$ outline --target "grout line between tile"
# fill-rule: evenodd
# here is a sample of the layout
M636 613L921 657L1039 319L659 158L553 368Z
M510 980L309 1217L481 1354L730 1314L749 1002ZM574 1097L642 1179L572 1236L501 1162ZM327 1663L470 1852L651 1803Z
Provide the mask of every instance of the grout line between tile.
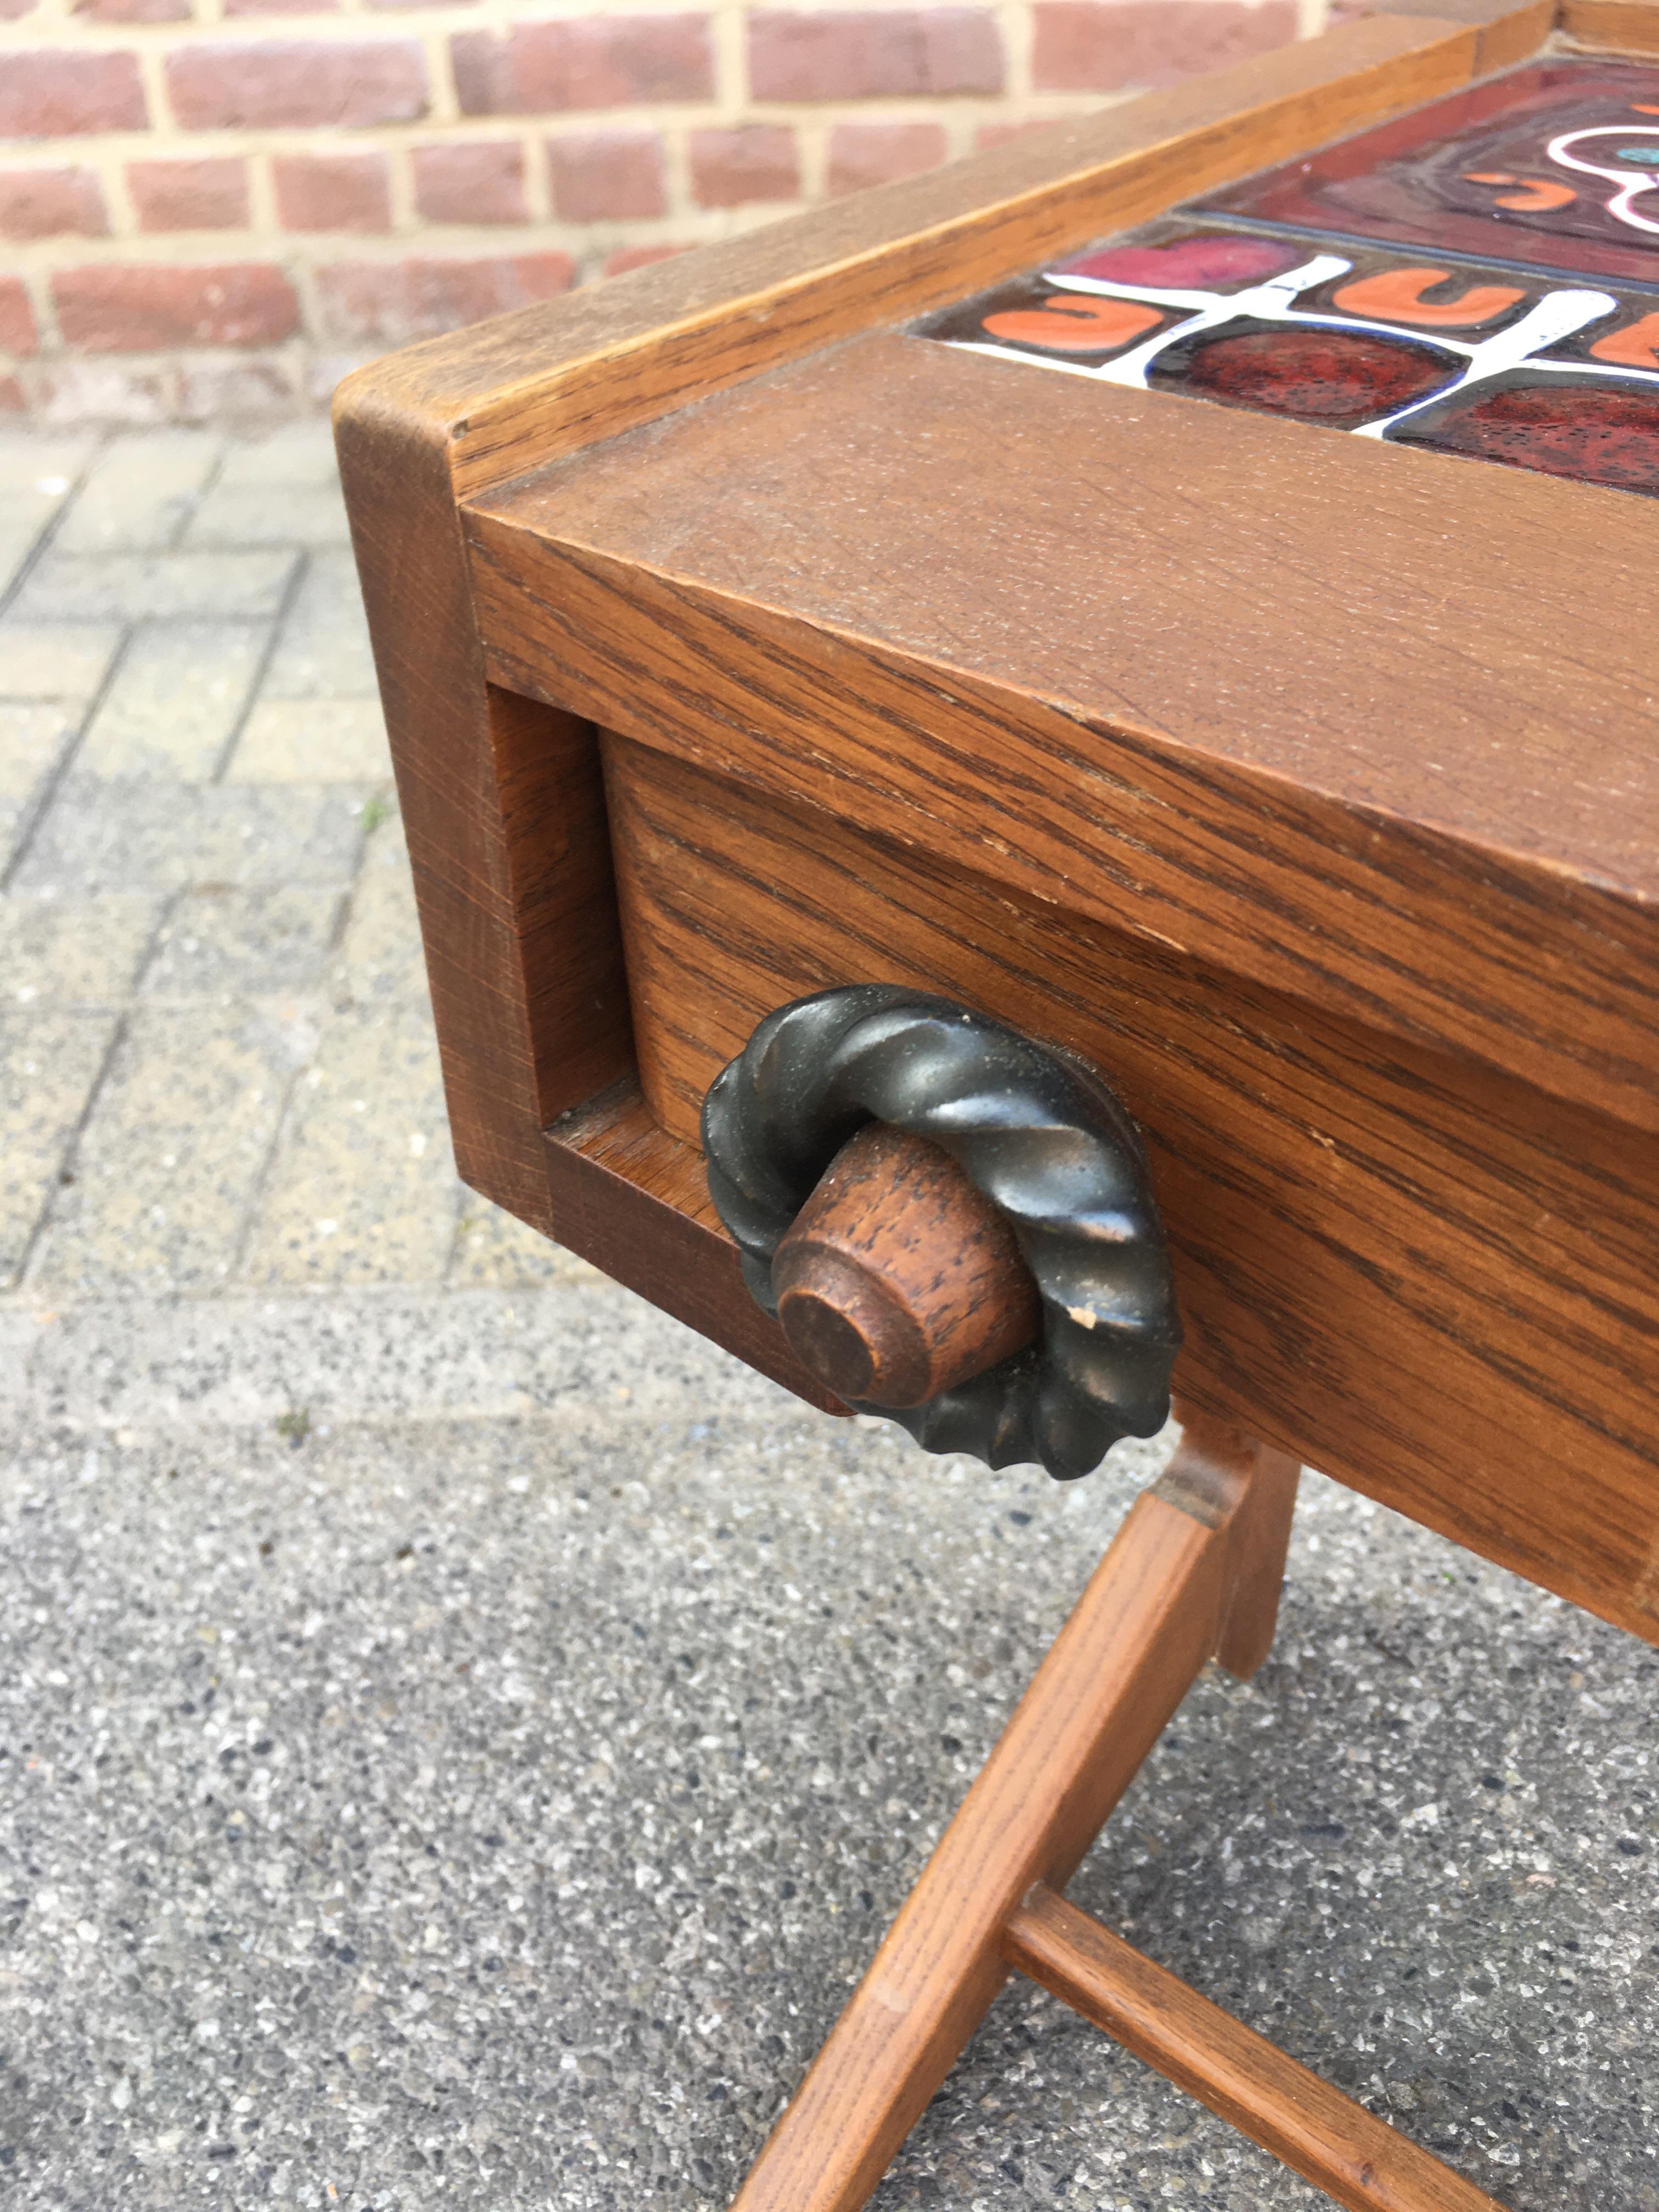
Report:
M77 729L64 747L58 763L41 781L26 824L3 870L0 872L0 896L9 891L93 726L126 661L140 624L126 619L98 688L87 698Z
M17 1289L26 1289L28 1271L39 1244L52 1218L63 1175L73 1161L94 1106L104 1088L116 1053L127 1034L143 984L183 892L177 890L162 897L146 942L134 963L125 1001L118 1007L111 1038L80 1113L59 1156L55 1177L27 1243L18 1267Z
M55 1171L48 1185L46 1197L20 1258L16 1278L16 1290L27 1292L31 1271L43 1240L53 1219L66 1173L77 1159L80 1144L107 1080L116 1057L127 1036L131 1009L130 1004L120 1010L112 1024L110 1038L77 1117L60 1151Z
M254 708L258 705L283 633L296 604L303 584L312 572L313 550L304 546L289 549L298 555L270 627L270 630L240 708L207 783L210 786L222 785Z
M164 550L183 550L182 540L204 501L216 486L222 473L230 449L230 441L225 440L221 442L217 456L203 483L192 497L184 504L173 532Z
M227 1289L239 1285L252 1293L260 1287L244 1279L264 1200L271 1188L276 1166L290 1133L299 1127L301 1117L296 1097L301 1080L317 1063L326 1036L326 1017L319 1030L316 1048L291 1072L274 1121L270 1139L248 1193L230 1249L224 1280Z
M112 441L113 434L106 433L94 447L70 491L40 531L31 549L3 589L0 591L0 617L8 613L30 576L54 541L70 511L75 507L94 466Z

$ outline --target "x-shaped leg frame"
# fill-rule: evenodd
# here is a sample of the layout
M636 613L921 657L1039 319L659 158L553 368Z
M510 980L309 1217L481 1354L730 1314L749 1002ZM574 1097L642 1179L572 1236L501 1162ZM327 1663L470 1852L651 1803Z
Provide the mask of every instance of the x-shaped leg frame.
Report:
M1352 2212L1503 2212L1495 2201L1071 1905L1062 1891L1188 1690L1211 1656L1238 1676L1253 1674L1271 1647L1298 1475L1295 1463L1216 1424L1188 1416L1182 1443L1162 1480L1135 1503L740 2191L732 2212L858 2212L1014 1968L1027 1974Z

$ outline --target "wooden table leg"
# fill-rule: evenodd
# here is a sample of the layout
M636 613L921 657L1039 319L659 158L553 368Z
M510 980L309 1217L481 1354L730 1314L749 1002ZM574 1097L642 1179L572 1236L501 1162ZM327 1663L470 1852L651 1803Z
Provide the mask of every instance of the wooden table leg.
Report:
M1163 1480L1136 1502L744 2185L732 2212L856 2212L983 2017L1008 1972L1001 1945L1005 1923L1035 1883L1063 1887L1197 1674L1237 1623L1235 1657L1248 1660L1271 1628L1297 1469L1287 1462L1216 1425L1194 1422Z
M1066 1900L1039 1886L1015 1911L1004 1936L1009 1961L1352 2212L1502 2212L1494 2200Z

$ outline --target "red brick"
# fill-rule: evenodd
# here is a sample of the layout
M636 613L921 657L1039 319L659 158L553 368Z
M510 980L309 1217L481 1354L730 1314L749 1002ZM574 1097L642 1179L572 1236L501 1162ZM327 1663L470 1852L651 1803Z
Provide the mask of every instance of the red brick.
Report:
M941 7L919 9L805 11L760 9L750 15L749 28L749 64L752 95L758 100L808 101L890 96L908 97L997 93L1004 88L1004 58L995 16L979 8Z
M13 240L29 240L70 234L99 235L106 234L109 228L101 185L94 170L67 167L0 171L0 234Z
M378 153L278 155L273 158L272 170L278 219L283 228L289 231L379 233L391 228L390 171L386 155Z
M317 281L333 337L338 342L368 341L395 343L411 337L447 331L568 290L574 275L574 263L567 254L550 252L518 256L462 260L416 259L341 264L320 269Z
M835 126L830 134L827 188L831 195L843 194L931 169L946 160L948 147L945 127L934 122L844 123Z
M617 249L606 258L602 273L605 277L614 276L675 257L690 248L686 246L663 244L632 246Z
M518 141L477 141L416 148L412 156L416 210L428 222L470 224L522 222L528 219L523 148Z
M276 267L259 263L210 266L89 266L59 271L52 280L60 329L66 344L94 352L156 350L189 345L246 345L275 343L294 334L299 325L297 301L287 277Z
M690 154L693 197L698 206L714 208L798 198L801 188L799 160L793 131L781 125L754 125L726 129L699 131L690 134Z
M414 41L337 42L296 40L230 44L216 42L180 48L167 59L167 85L175 116L184 129L367 125L415 119L425 112L428 100L422 51Z
M27 404L27 398L21 380L12 375L0 377L0 412L21 413L26 411Z
M662 137L645 129L571 134L547 141L554 210L562 220L578 222L656 217L667 211Z
M1263 0L1261 5L1241 4L1241 0L1036 0L1032 79L1038 90L1097 91L1164 85L1287 43L1297 35L1295 0Z
M192 12L188 0L76 0L74 13L93 21L108 23L149 23L187 20Z
M125 174L142 231L151 232L245 228L250 218L247 164L240 156L160 160L129 163Z
M37 3L37 0L0 0L0 21L15 20L30 12Z
M465 31L452 37L452 52L459 104L465 113L538 112L702 100L712 97L714 87L713 52L708 18L700 14L588 17L520 25L504 33Z
M21 280L9 276L0 276L0 349L13 355L33 355L38 349L38 331L28 294Z
M136 57L130 53L29 51L9 52L0 70L0 137L46 137L146 127L147 115Z

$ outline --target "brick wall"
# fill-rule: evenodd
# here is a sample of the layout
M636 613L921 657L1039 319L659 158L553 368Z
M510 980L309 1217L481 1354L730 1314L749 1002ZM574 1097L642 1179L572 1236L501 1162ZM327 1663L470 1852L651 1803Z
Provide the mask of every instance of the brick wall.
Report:
M321 406L345 368L405 340L544 296L865 185L927 168L1039 122L1242 57L1316 28L1325 0L1017 0L844 7L738 4L531 8L521 1L264 0L0 0L0 408L61 422L234 419Z

